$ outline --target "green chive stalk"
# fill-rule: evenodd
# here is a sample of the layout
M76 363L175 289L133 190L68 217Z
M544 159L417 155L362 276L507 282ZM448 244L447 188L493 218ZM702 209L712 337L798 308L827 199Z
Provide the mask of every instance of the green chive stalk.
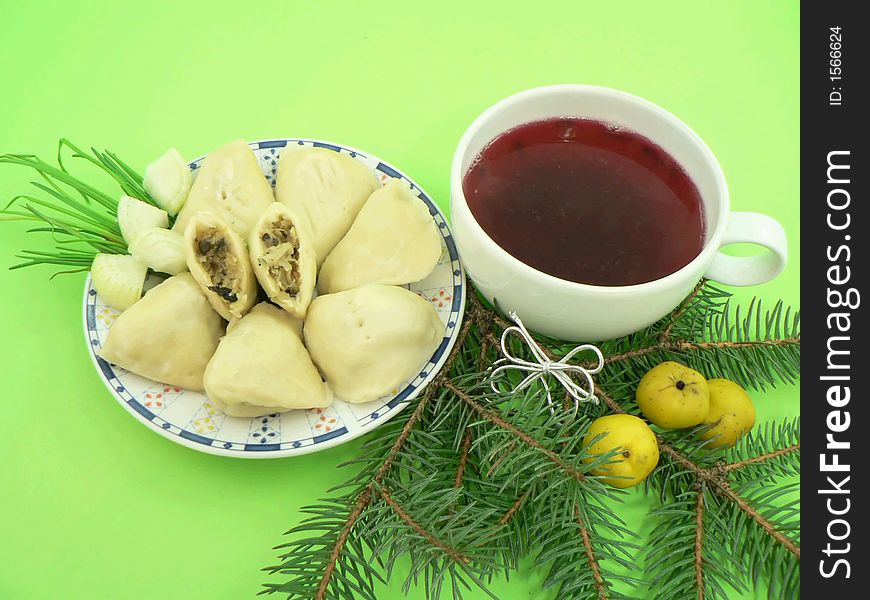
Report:
M51 251L23 250L14 256L22 261L9 268L16 269L39 265L71 267L56 274L87 271L97 253L127 254L127 245L121 234L117 219L118 194L110 195L73 175L63 162L64 149L69 150L71 158L85 161L107 174L116 182L122 193L152 204L157 205L144 188L142 176L112 152L90 148L90 154L64 138L59 140L56 166L30 154L0 154L0 164L18 165L34 170L40 179L31 182L39 195L23 194L14 197L0 212L0 221L16 221L31 222L35 225L27 233L50 234L56 246Z

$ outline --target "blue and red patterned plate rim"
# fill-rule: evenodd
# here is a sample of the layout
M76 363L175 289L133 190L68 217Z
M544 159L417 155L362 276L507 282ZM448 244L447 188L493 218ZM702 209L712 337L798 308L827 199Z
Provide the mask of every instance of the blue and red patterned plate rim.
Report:
M397 168L367 153L352 147L323 140L304 138L279 138L248 142L255 151L265 150L277 157L278 152L288 144L318 147L349 154L370 164L376 163L375 170L381 175L405 179L426 205L439 227L446 249L452 275L452 292L446 318L446 332L443 341L423 368L407 385L391 398L386 398L367 413L339 428L317 435L312 429L310 436L273 443L244 443L228 441L206 436L162 418L150 410L144 401L124 386L115 367L98 356L96 352L100 344L95 313L98 299L89 274L85 284L83 308L83 321L88 351L98 374L112 395L127 411L155 432L175 442L198 451L224 456L251 458L270 458L300 455L333 447L360 436L384 423L397 414L426 387L442 368L456 341L465 309L466 293L465 276L449 226L443 213L419 185ZM190 162L191 169L197 169L205 156ZM274 159L271 173L266 172L266 177L274 185Z

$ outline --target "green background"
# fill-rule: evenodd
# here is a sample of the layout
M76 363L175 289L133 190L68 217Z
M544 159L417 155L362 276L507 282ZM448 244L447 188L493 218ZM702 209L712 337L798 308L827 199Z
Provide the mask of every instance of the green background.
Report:
M787 226L792 257L787 269L775 282L735 292L799 305L799 9L796 1L762 2L469 2L340 2L335 0L162 2L0 2L0 152L31 152L52 157L58 136L111 149L139 168L174 144L189 160L235 138L307 136L334 140L367 150L407 171L445 208L449 202L448 171L455 144L473 117L495 101L525 88L561 82L593 83L622 89L661 104L695 129L719 156L730 185L734 209L766 212ZM80 314L83 274L48 280L49 270L0 271L2 410L0 417L0 598L250 598L268 577L257 569L275 562L273 547L300 517L300 508L349 475L335 466L354 455L358 442L304 457L262 461L221 458L192 451L155 435L130 416L103 388L85 351ZM761 421L798 413L798 387L786 387L754 396ZM528 568L494 588L501 598L549 598L538 590L544 573ZM0 223L0 267L10 265L16 249L46 242L25 239L23 226ZM0 196L4 201L25 190L30 173L0 165ZM621 511L643 533L650 504L638 494ZM401 597L398 578L379 595L386 600Z

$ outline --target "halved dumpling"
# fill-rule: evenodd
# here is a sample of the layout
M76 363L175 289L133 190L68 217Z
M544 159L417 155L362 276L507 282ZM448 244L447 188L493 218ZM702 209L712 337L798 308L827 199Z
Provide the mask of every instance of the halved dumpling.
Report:
M256 277L270 299L296 318L304 319L311 300L316 278L316 258L310 236L307 229L298 219L291 209L277 201L268 207L252 231L249 242L249 253Z
M225 330L225 323L209 304L190 274L184 273L169 278L146 293L144 297L120 315L111 328L105 343L98 353L104 359L141 376L163 383L180 386L190 390L200 391L204 389L203 378L206 368Z
M229 321L235 318L239 318L249 311L257 301L257 285L246 246L241 237L220 218L210 213L199 213L191 219L185 231L185 257L189 270L211 304L222 317Z
M294 409L321 408L329 406L333 399L331 391L321 378L300 338L300 322L279 308L265 302L254 307L247 315L231 323L206 369L204 380L207 395L215 406L232 416L251 417Z
M391 179L388 183L371 194L348 232L334 248L321 267L317 286L321 293L330 294L372 283L402 285L422 280L432 272L441 254L441 236L426 204L413 194L409 184L400 179Z

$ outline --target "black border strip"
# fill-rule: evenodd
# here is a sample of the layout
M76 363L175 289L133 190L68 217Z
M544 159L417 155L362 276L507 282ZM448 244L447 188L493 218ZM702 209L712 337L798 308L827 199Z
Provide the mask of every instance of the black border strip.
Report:
M802 541L802 595L806 598L866 598L867 554L865 518L867 507L866 457L867 407L863 377L867 353L860 350L868 324L858 297L866 291L868 210L866 130L867 22L857 13L863 2L804 2L801 18L801 111L802 284L802 475L801 479Z

